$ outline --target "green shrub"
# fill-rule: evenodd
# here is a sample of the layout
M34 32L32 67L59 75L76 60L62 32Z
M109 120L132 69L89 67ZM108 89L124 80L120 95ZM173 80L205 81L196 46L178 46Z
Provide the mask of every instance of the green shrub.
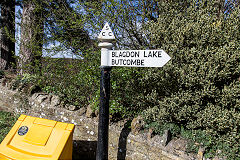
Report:
M212 138L203 144L208 147L209 153L215 153L219 148L222 152L222 155L227 155L229 159L240 159L239 150L240 146L239 142L240 118L240 83L239 79L240 75L240 28L239 7L228 16L218 16L213 14L215 8L211 2L205 3L201 2L197 5L193 3L184 11L176 9L176 6L163 6L162 9L163 14L160 15L157 22L149 22L148 29L150 33L151 44L166 51L172 58L170 62L160 70L154 69L149 69L146 73L142 80L147 85L149 81L158 83L150 85L151 91L145 100L150 100L152 104L144 113L144 117L151 122L158 122L159 124L170 123L180 124L188 130L200 130L204 133L205 138L195 139L193 141L205 141L206 137Z
M42 81L43 91L46 91L48 93L53 93L59 95L65 103L72 104L79 107L79 108L88 105L96 97L96 93L99 87L99 80L100 70L98 66L99 57L99 51L96 55L92 56L92 60L88 61L85 59L77 59L55 58L44 58L44 65L42 68L42 73L41 77Z
M13 114L8 112L0 111L0 134L1 132L0 137L0 142L2 142L2 141L8 133L12 127L13 125L16 121L18 116L13 115Z

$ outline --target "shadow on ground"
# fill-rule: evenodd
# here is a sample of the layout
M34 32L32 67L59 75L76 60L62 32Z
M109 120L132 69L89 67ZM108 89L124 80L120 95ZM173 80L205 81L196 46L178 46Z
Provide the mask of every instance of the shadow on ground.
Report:
M127 138L131 130L129 126L130 125L132 120L130 120L125 123L123 128L120 134L118 145L118 147L117 160L125 160L126 156L126 154L127 148L126 150L127 144Z
M96 160L96 159L97 141L88 141L74 140L73 143L73 160ZM131 119L130 121L126 122L120 134L118 145L117 160L125 160L126 156L127 138L131 130L129 127L130 122L131 124Z
M73 160L95 160L96 158L97 142L98 141L88 141L74 140L73 143Z

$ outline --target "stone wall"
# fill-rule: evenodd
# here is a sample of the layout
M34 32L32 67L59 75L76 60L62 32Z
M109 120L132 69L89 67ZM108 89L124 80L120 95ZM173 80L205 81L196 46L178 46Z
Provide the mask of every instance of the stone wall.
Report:
M86 115L87 108L81 108L79 109L73 106L67 106L62 104L58 96L41 93L35 93L27 96L21 92L24 89L15 88L13 91L11 83L1 79L0 90L0 110L4 110L17 113L18 114L24 114L32 116L50 119L65 122L72 123L76 125L74 133L74 148L73 159L86 159L88 160L95 159L96 153L97 141L98 117L92 117L88 118ZM196 159L196 155L191 154L191 155L185 153L186 141L182 139L172 139L166 146L166 142L163 137L157 135L153 136L151 135L151 131L146 131L132 132L128 124L132 122L126 121L118 121L120 122L110 124L109 129L109 159L112 160L162 160L185 160Z

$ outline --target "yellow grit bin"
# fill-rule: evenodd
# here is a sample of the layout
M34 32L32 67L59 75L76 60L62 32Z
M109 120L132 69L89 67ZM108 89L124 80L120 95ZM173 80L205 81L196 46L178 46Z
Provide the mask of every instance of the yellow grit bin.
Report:
M64 123L55 121L23 115L21 115L15 124L0 145L0 160L4 159L5 160L35 160L39 159L54 160L72 160L72 146L74 126L73 124Z

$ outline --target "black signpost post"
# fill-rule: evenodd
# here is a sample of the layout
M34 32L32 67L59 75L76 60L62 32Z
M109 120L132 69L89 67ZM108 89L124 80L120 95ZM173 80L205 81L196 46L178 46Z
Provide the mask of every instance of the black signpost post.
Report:
M98 38L101 42L99 43L99 47L101 47L101 70L100 91L100 101L99 114L98 135L97 149L96 158L98 160L107 160L108 158L108 140L109 120L109 109L110 89L110 75L111 67L107 65L107 61L108 59L106 58L109 50L112 48L113 44L111 43L115 38L112 31L111 31L110 27L107 22L98 37Z
M108 158L108 136L109 118L109 107L110 89L110 75L111 67L101 67L101 71L100 90L100 100L99 117L98 136L97 155L97 160L107 160Z

